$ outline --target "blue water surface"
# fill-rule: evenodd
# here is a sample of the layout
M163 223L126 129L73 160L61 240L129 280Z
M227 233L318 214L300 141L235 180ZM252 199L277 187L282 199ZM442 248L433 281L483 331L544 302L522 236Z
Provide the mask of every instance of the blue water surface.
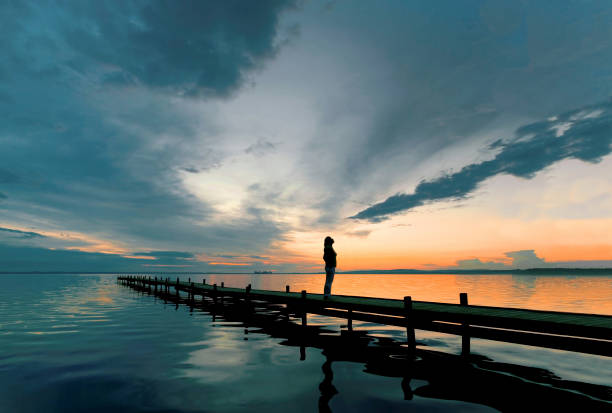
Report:
M7 412L108 412L220 412L265 411L269 412L356 411L483 411L496 410L482 402L419 396L417 389L429 383L418 378L409 382L410 389L417 390L407 401L401 377L390 377L370 372L362 362L335 359L332 363L324 350L309 346L301 349L281 337L274 337L240 321L229 321L201 309L181 305L119 285L114 275L38 275L2 275L0 291L0 410ZM612 385L612 363L607 358L482 341L473 343L473 348L494 360L543 368L565 379L606 386ZM432 333L418 332L420 347L453 354L459 351L459 338ZM403 341L405 333L400 329L356 323L355 330L366 329L374 339ZM311 325L325 327L330 335L339 334L344 329L340 320L310 316Z

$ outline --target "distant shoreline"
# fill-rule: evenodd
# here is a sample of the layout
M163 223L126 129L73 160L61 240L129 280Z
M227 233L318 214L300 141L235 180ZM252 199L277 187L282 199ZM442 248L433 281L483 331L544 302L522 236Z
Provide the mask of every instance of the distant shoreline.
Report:
M442 274L475 275L509 274L518 275L612 275L612 268L533 268L529 269L487 270L486 269L470 270L454 270L450 269L432 270L399 269L387 270L367 270L337 271L338 274L352 274L393 275ZM177 272L133 271L0 271L0 275L15 274L124 274L155 275L159 274L166 275L197 275L216 274L221 275L225 274L242 275L279 275L283 274L290 275L301 275L323 274L324 272L226 272Z

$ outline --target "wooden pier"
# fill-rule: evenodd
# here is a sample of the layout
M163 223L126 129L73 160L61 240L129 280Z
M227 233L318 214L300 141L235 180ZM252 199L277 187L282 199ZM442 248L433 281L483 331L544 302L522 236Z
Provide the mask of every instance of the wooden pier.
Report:
M462 336L462 354L467 356L470 352L470 338L477 338L612 357L612 316L604 315L558 312L469 305L467 293L460 294L460 304L413 301L408 295L402 300L336 295L325 300L322 294L307 293L307 291L291 292L288 285L285 291L253 290L249 284L245 289L206 284L205 280L200 283L163 278L139 276L118 276L118 282L161 294L173 294L179 296L181 292L187 293L187 301L195 303L195 296L205 297L220 305L227 299L240 301L246 304L258 301L286 306L288 312L299 315L302 325L306 326L308 313L347 319L348 329L352 331L352 321L356 320L406 328L408 350L413 352L416 347L415 328Z

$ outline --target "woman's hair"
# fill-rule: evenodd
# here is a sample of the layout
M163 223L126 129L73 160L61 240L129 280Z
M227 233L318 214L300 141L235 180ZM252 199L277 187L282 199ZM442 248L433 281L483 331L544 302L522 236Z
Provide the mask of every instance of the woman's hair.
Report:
M334 242L334 240L329 236L327 236L324 240L324 246L329 246L333 244Z

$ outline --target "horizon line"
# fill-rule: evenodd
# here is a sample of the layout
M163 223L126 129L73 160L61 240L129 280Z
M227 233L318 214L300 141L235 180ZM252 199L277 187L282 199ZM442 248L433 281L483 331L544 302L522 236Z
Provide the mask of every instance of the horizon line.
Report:
M498 273L533 272L612 272L612 267L594 267L590 268L572 267L531 267L533 268L495 269L444 269L430 270L408 269L382 269L377 270L373 269L338 271L335 273L350 274L440 274L467 273L471 274ZM0 271L0 275L17 274L199 274L203 275L210 274L244 275L301 274L307 275L314 274L323 274L326 273L322 271L312 272L275 272L271 270L267 273L259 273L254 271L248 272L222 272L200 271L73 271Z

